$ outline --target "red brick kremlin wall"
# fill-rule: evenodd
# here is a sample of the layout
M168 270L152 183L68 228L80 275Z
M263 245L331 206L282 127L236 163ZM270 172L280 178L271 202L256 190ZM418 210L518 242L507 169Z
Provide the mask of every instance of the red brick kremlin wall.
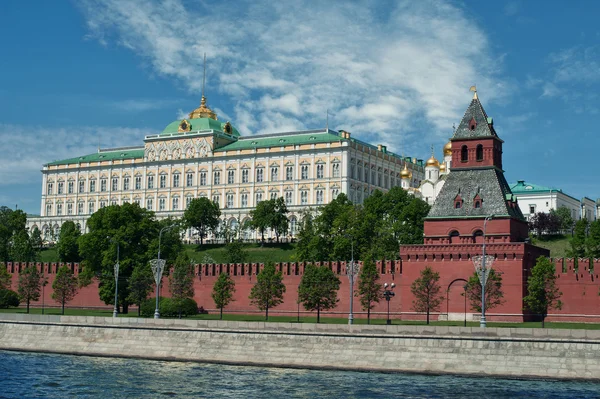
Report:
M440 284L445 298L438 312L432 313L432 320L451 318L461 320L464 316L464 298L463 294L464 281L473 274L474 269L471 257L481 253L481 245L474 244L457 246L448 245L445 251L436 245L436 256L426 255L432 251L427 245L403 246L402 260L377 262L381 283L396 283L395 297L390 300L390 312L393 318L421 320L425 317L412 311L413 296L410 291L411 284L425 266L430 266L441 274ZM562 293L563 309L550 312L547 321L577 321L600 322L600 260L594 260L593 264L599 265L593 273L589 259L553 258L558 276L558 285ZM502 274L505 303L487 312L488 321L523 321L522 306L523 287L537 256L536 247L521 243L487 244L486 253L497 256L492 267ZM212 287L221 272L229 273L236 284L235 301L226 308L225 312L253 313L258 312L248 298L250 291L256 280L256 275L264 265L254 264L209 264L195 265L195 299L199 305L212 312L216 312L211 296ZM282 272L287 290L282 304L270 310L270 314L297 315L297 289L304 271L305 263L280 263L275 266ZM346 317L349 310L349 281L345 273L346 262L323 262L340 277L341 285L338 295L339 302L336 308L323 314L339 317ZM98 298L98 282L89 286L82 288L74 299L66 307L97 307L110 308ZM63 263L35 263L36 267L47 275L49 283L44 290L44 297L31 306L59 306L51 297L54 278L57 270ZM19 272L26 267L26 263L0 263L12 276L12 289L17 290ZM386 318L387 303L382 299L372 312L373 317ZM366 317L366 313L361 309L359 298L354 297L354 311L356 317ZM80 264L67 264L76 275L80 272ZM163 277L164 295L168 296L168 279ZM467 302L467 316L470 320L472 312ZM308 314L300 307L301 317Z

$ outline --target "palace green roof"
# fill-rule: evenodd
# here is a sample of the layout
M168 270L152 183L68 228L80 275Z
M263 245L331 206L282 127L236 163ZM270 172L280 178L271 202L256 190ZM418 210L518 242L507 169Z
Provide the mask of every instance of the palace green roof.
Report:
M72 164L94 162L109 161L130 159L143 158L144 156L144 148L125 148L121 149L117 149L110 151L102 151L95 153L78 157L55 161L45 165L47 166L51 166L68 164Z
M554 188L543 186L535 184L527 183L523 180L519 180L516 184L511 185L511 190L514 194L531 193L547 193L551 191L556 192L561 192L563 190Z
M283 146L307 144L327 143L340 141L343 140L340 136L332 132L318 131L312 131L308 132L301 132L294 134L285 133L283 134L270 134L262 136L252 136L240 137L237 141L215 150L216 151L227 151L260 148Z
M197 131L214 130L224 132L224 127L227 122L225 121L221 121L209 118L197 118L195 119L184 119L189 123L191 127L191 131ZM180 125L183 119L172 122L163 130L161 134L167 134L178 133ZM239 137L240 135L239 131L232 125L232 135L235 137Z

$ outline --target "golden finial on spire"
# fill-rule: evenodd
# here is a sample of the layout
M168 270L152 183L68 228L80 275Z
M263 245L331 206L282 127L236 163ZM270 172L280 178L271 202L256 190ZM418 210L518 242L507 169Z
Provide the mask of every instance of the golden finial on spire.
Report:
M205 88L206 64L206 54L204 54L203 76L202 87L202 94L200 107L197 108L190 113L189 116L190 119L204 118L208 118L212 119L217 120L217 116L215 112L210 109L206 104L206 98L204 94Z
M475 85L474 85L470 87L470 91L473 91L474 92L473 99L478 99L477 90Z

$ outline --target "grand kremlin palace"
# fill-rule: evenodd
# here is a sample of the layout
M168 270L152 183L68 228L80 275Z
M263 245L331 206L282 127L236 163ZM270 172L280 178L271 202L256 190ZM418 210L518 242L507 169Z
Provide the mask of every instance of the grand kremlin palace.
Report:
M187 205L193 198L208 197L220 205L222 222L233 228L249 219L251 211L260 200L283 197L289 210L290 236L296 234L302 210L328 203L340 193L345 193L354 203L361 203L376 189L386 191L398 185L415 193L425 176L424 161L408 157L401 157L387 150L385 145L372 145L358 140L348 132L325 129L257 135L242 137L231 123L218 120L217 115L206 105L206 98L202 96L201 104L185 119L172 122L161 133L145 136L143 146L99 149L97 153L46 163L42 170L41 216L28 218L28 228L40 228L45 238L52 239L50 232L57 233L65 220L73 220L86 232L86 219L98 209L106 206L130 202L154 211L158 218L181 217ZM243 231L243 239L255 238L255 232Z

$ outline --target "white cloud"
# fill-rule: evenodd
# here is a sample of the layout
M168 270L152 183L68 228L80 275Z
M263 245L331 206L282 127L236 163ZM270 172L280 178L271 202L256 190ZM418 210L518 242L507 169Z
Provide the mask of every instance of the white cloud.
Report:
M363 137L388 143L391 148L419 148L420 142L408 142L415 134L431 136L428 141L446 141L451 125L458 121L469 101L468 87L475 83L486 104L507 94L507 83L498 78L498 63L489 52L490 46L484 32L464 10L442 0L402 1L383 4L376 2L355 2L351 3L298 1L288 2L244 1L233 7L227 2L189 6L181 0L166 0L161 2L110 0L85 0L80 4L92 36L104 43L117 43L133 51L149 62L157 73L177 79L196 94L202 87L202 55L206 52L209 56L207 83L209 92L217 90L235 101L230 118L243 134L271 131L293 130L324 125L326 108L331 110L330 127L341 126Z
M96 152L99 144L103 147L119 147L131 145L140 145L147 131L135 128L105 127L79 127L51 128L40 126L29 126L0 124L0 137L6 156L5 162L0 163L0 191L5 185L38 182L41 176L40 170L43 164L57 160L70 158Z
M110 105L115 108L122 111L127 112L139 112L163 108L170 105L174 104L176 102L174 100L152 99L129 99L125 100L117 101L111 103Z

